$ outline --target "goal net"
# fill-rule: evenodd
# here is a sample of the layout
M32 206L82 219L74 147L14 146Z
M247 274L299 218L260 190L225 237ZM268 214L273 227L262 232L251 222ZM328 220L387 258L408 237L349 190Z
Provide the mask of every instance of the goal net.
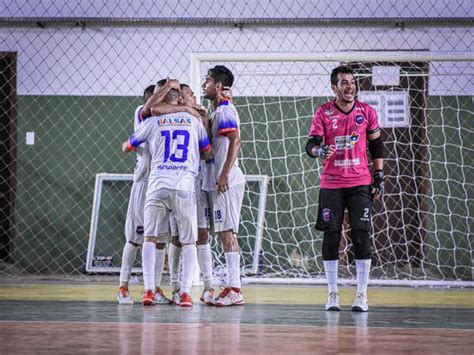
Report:
M124 234L124 227L133 179L133 174L113 174L101 173L96 175L89 239L85 263L85 272L92 273L107 274L118 273L122 262L121 255L125 239L116 237ZM246 175L246 186L241 214L242 220L239 236L241 250L243 271L248 274L255 274L259 271L262 239L266 206L266 201L269 178L265 175ZM225 262L225 257L221 247L214 238L212 244L213 257L216 274L222 273ZM142 273L140 261L136 260L132 273Z
M210 67L223 62L239 75L234 88L236 105L242 120L242 166L246 174L267 174L271 176L266 213L260 276L246 280L250 282L316 283L325 281L321 254L322 234L314 229L318 206L320 162L306 156L304 149L315 108L332 98L329 80L330 70L344 62L354 68L359 89L359 98L377 109L387 152L385 162L386 192L382 199L374 203L372 247L373 251L373 269L370 277L380 284L447 284L472 279L472 225L473 151L472 102L473 56L468 54L382 52L349 53L276 53L197 53L193 55L192 75L195 92L199 92L199 81ZM355 282L354 258L346 216L343 242L340 249L340 272L347 283Z

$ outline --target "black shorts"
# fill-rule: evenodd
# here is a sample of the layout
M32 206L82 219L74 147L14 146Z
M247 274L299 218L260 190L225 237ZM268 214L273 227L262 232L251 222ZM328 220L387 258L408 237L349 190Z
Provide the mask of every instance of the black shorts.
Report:
M319 195L319 208L317 222L315 228L321 231L326 231L337 232L342 230L345 208L348 209L351 229L370 231L371 225L371 211L373 202L370 185L364 185L349 188L331 189L321 188Z

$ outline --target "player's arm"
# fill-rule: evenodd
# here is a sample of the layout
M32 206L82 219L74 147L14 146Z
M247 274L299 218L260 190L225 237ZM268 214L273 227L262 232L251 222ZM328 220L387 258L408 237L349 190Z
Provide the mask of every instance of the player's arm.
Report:
M152 109L163 102L167 94L171 89L175 89L180 90L180 86L178 81L173 79L169 79L163 86L155 88L155 91L151 97L147 101L144 106L141 114L143 119L155 115L152 113Z
M229 186L229 175L232 168L238 156L240 150L241 144L240 135L238 130L229 131L225 134L229 140L228 152L227 155L226 160L223 167L217 183L217 190L220 192L224 192L228 190Z
M207 161L213 158L213 153L212 148L209 144L209 147L206 149L201 151L200 154L201 159Z
M372 194L377 195L383 195L384 191L384 176L383 172L384 160L384 145L383 141L381 137L380 130L375 131L377 132L372 133L368 133L367 137L368 139L368 147L371 157L373 164L373 171Z
M308 140L305 148L306 152L310 157L315 158L319 158L323 161L330 158L334 154L335 150L334 145L324 144L323 143L325 135L324 125L322 124L323 120L322 116L323 112L321 106L315 113L312 121L309 133L310 138Z
M150 120L146 120L140 124L135 132L130 136L128 140L122 143L122 151L125 153L132 151L136 151L140 144L144 143L147 139L149 135L151 126L154 122Z
M328 159L334 154L335 150L334 145L322 145L323 137L317 135L309 138L309 139L306 145L306 152L310 157L315 158L319 158L322 160Z
M200 114L193 108L188 106L182 105L177 105L169 104L165 102L162 102L158 104L151 107L151 115L156 116L161 115L181 112L185 112L190 114L198 118L200 118Z
M209 137L202 122L199 122L198 125L199 146L200 156L202 160L209 160L213 158L213 153Z

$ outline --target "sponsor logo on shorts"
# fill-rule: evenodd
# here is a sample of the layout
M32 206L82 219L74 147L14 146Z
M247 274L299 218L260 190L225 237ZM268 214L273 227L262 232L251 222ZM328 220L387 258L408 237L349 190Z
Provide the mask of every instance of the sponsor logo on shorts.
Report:
M322 217L323 221L327 222L331 220L332 216L332 212L331 209L327 208L324 208L322 211Z
M145 234L144 233L144 227L142 226L138 226L136 229L136 234L141 235Z
M364 117L361 115L356 115L355 120L357 124L362 124L364 120Z

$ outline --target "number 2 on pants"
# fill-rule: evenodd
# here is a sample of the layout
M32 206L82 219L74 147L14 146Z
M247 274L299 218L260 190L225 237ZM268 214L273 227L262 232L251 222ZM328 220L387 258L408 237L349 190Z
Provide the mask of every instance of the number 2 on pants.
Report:
M171 135L171 130L165 130L161 132L161 136L165 137L165 150L163 160L163 162L167 162L169 160L173 162L185 162L187 159L190 136L189 132L185 130L173 130ZM171 152L172 148L172 141L178 141L174 148L173 152Z

